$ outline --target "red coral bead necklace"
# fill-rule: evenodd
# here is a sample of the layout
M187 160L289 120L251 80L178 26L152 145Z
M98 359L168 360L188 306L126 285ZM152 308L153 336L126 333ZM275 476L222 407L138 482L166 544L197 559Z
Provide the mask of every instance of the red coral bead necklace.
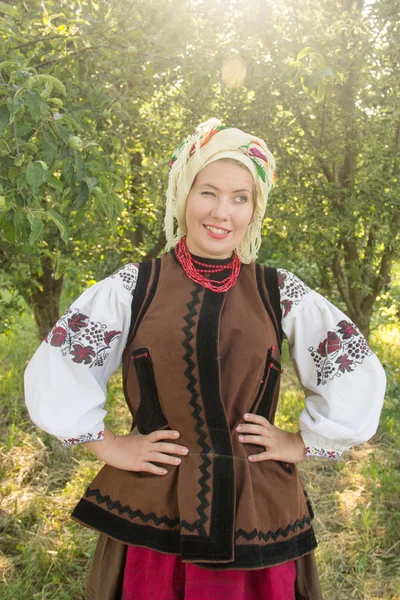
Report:
M240 272L241 264L240 260L235 251L233 253L233 257L231 262L227 264L215 265L205 263L193 257L188 250L186 242L186 236L183 236L174 249L176 257L182 266L187 276L193 281L215 292L219 293L226 292L234 286ZM210 275L222 272L229 269L232 272L227 277L220 281L212 278L208 278L204 275Z

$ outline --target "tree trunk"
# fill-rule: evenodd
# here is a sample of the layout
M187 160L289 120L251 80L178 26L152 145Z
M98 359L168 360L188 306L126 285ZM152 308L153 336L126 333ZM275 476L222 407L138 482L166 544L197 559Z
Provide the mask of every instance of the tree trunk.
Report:
M38 280L39 287L26 298L33 311L38 331L39 338L43 340L57 321L60 315L59 305L62 288L63 276L56 280L54 276L54 272L50 260L46 259L42 265L43 269L43 274Z
M354 323L359 329L368 341L369 340L370 332L371 311L363 312L361 310L356 313L352 314L348 314Z

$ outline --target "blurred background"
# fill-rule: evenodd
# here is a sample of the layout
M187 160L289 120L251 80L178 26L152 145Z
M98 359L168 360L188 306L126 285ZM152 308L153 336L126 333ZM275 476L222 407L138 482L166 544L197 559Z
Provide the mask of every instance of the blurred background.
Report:
M31 425L23 403L22 373L32 353L68 305L86 288L126 263L159 256L166 244L162 228L169 159L174 148L203 121L213 117L263 138L277 159L277 185L267 207L259 262L291 270L345 311L368 338L385 367L388 378L388 394L378 433L370 443L346 453L341 463L312 459L301 470L316 511L315 525L320 542L318 557L326 600L400 599L400 248L400 102L400 2L396 0L119 0L78 2L19 0L0 3L0 442L1 472L0 547L1 599L81 599L85 572L96 536L69 520L69 513L100 464L79 446L67 452L56 440ZM304 398L289 363L285 373L278 425L294 429ZM130 427L118 372L109 383L108 424L120 432Z

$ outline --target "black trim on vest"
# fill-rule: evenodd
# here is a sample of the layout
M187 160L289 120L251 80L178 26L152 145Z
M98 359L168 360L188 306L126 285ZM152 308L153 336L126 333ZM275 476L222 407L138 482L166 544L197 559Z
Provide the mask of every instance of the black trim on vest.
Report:
M133 298L131 306L131 321L126 347L131 344L135 336L139 326L152 301L156 291L158 283L161 266L161 259L157 258L152 261L148 261L139 264L139 268L138 279L135 290L133 294ZM151 275L153 261L154 263L154 275L150 291L145 302L147 288Z
M267 283L265 276L265 267L256 262L256 277L258 290L262 301L274 327L280 350L282 343L282 332L280 324L280 320L278 320L278 315L275 314L276 306L272 302L272 294L274 285L272 278L269 278ZM269 287L267 288L271 303L271 306L265 296L262 284L263 278L266 286L268 283ZM279 292L277 277L276 279L275 285L278 292ZM279 310L281 315L280 305L279 303ZM276 300L276 293L275 298Z
M194 522L190 523L183 519L181 523L181 528L189 530L191 532L198 531L199 535L206 536L206 532L204 526L208 519L205 511L209 504L207 494L212 490L207 483L212 475L207 471L212 462L207 455L211 450L210 446L206 443L206 435L203 428L205 422L202 417L202 407L199 401L198 381L193 372L195 369L195 364L191 357L196 352L191 343L194 337L192 330L196 323L194 319L198 314L197 306L200 304L200 299L199 294L203 288L200 284L195 284L191 293L192 299L187 304L188 313L184 316L185 326L181 329L185 336L182 345L186 351L183 358L187 366L184 374L188 381L186 388L191 393L190 405L193 409L192 415L196 421L195 431L198 436L198 443L202 451L201 454L203 460L200 469L201 475L199 482L201 489L197 496L201 502L196 508L199 518Z
M305 525L311 525L311 519L310 515L304 515L301 520L297 519L293 524L289 524L285 529L279 528L275 531L271 530L264 532L255 529L250 532L240 529L235 533L235 540L242 537L248 541L252 541L256 538L265 542L272 538L275 542L279 537L287 537L289 533L295 533L298 528L303 529Z
M283 542L277 542L264 545L235 545L235 562L228 565L219 563L212 564L208 563L197 563L200 567L216 570L223 570L235 568L246 569L268 567L290 561L310 552L317 547L317 542L312 528L311 528Z
M198 536L183 536L182 543L182 556L202 559L206 550L210 559L218 556L220 560L233 559L233 543L235 500L235 482L232 445L229 427L220 393L219 350L219 340L220 318L226 295L222 293L216 293L206 288L205 291L197 329L197 357L200 388L208 430L211 438L212 448L216 455L214 459L213 470L211 509L210 538L201 540Z
M95 497L97 504L106 504L108 511L117 510L119 515L127 515L132 520L135 518L140 518L145 524L152 520L156 526L165 525L171 529L177 529L180 522L180 518L171 519L165 515L160 517L157 516L154 512L148 513L144 513L138 509L133 510L129 505L123 506L121 505L120 501L113 501L109 495L102 496L99 489L92 489L88 487L85 493L86 498Z
M277 269L269 267L264 267L264 279L266 287L267 288L271 304L275 314L275 317L279 333L277 335L279 340L280 346L282 345L283 335L283 331L281 326L282 318L282 312L280 300L280 293L278 279L278 274Z
M125 543L142 546L145 538L147 547L170 554L181 554L181 534L179 529L175 531L160 529L147 525L138 525L121 518L114 514L97 506L88 500L81 499L71 515L74 519L94 529L99 529L107 535ZM312 527L288 539L263 545L235 545L235 561L223 563L207 563L197 560L194 564L214 570L236 569L268 567L295 559L315 549L317 544ZM208 538L199 538L195 536L189 536L195 539L202 549L204 560L215 558L215 544ZM226 560L226 554L221 554L221 560ZM190 558L190 554L185 554L185 559Z
M148 348L140 348L131 353L131 359L134 363L135 368L138 380L140 397L139 405L135 413L135 421L141 434L147 435L156 430L167 427L168 423L161 406L154 374L153 363Z
M256 414L263 416L268 419L270 419L270 414L272 402L276 385L281 372L280 364L274 359L270 359L270 363L274 364L273 368L270 365L267 377L267 381L263 395L256 411Z

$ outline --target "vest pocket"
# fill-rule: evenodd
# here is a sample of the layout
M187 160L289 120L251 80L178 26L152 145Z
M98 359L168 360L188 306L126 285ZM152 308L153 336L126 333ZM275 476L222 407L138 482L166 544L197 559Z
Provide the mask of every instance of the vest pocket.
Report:
M168 422L162 410L154 375L153 365L148 348L140 348L131 353L131 358L135 367L138 380L140 395L140 402L134 416L139 432L146 435L161 428L166 428Z
M281 366L279 362L272 357L272 348L268 350L263 375L258 393L250 411L251 412L268 418L270 412L275 389L276 384L281 373Z
M291 475L292 475L293 472L290 463L280 461L276 461L283 470L287 473Z

